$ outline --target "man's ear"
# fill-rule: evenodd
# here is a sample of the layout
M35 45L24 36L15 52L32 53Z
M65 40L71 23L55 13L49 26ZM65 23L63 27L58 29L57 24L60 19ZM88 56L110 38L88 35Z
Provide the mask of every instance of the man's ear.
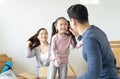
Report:
M72 24L75 26L76 24L76 19L72 18L70 19Z

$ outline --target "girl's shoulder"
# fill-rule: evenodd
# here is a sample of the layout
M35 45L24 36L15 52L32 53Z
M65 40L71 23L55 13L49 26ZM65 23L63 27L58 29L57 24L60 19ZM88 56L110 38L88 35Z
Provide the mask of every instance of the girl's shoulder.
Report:
M40 45L38 45L38 46L33 49L35 50L39 50L40 49Z
M53 37L59 36L58 35L58 34L54 34Z
M54 34L56 35L53 35L52 39L57 39L59 37L58 34Z

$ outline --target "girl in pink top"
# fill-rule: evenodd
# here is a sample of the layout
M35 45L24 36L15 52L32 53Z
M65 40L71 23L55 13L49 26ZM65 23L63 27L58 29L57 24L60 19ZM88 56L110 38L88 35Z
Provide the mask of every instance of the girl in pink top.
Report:
M49 66L48 77L47 79L55 79L56 73L58 69L59 79L67 79L67 70L68 60L69 54L70 44L74 47L76 47L77 42L74 35L69 31L70 25L68 20L67 20L63 17L59 17L53 24L52 29L51 44L51 59L52 59Z

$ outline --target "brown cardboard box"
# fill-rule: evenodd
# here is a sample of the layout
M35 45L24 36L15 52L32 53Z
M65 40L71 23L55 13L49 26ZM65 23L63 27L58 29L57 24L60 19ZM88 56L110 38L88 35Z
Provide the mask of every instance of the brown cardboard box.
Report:
M23 77L25 79L37 79L37 76L31 73L27 72L22 72L24 73L21 73L17 76Z
M0 57L6 57L8 56L4 53L2 53L1 55L0 53Z
M76 71L76 67L74 66L69 65L68 68L68 74L67 79L76 79L77 76ZM40 70L40 76L39 74L40 79L47 79L48 71L48 67L41 67ZM56 79L60 79L58 77L58 72L56 75Z
M0 54L0 74L2 70L2 69L4 66L6 62L6 61L11 60L12 60L12 57L9 57L5 54Z

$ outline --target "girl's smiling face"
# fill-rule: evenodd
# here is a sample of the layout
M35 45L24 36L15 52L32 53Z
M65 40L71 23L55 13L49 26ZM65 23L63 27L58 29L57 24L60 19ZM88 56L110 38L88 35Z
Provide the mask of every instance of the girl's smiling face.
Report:
M63 34L67 32L68 28L68 22L64 19L59 19L56 24L56 30L58 30L58 33Z

